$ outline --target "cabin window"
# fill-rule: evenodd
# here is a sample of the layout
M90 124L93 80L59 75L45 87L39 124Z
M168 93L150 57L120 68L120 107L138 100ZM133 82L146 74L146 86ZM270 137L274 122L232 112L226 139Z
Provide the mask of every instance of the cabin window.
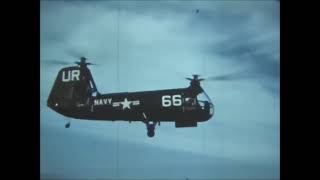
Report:
M185 104L191 106L195 106L196 104L196 99L194 98L189 97L185 98Z

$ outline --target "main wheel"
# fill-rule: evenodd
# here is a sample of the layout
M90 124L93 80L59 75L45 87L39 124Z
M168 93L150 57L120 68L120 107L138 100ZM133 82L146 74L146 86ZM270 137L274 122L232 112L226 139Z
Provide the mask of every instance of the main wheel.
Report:
M70 122L66 124L65 127L65 128L69 128L70 126Z
M148 137L154 137L155 133L154 131L148 131L147 133Z

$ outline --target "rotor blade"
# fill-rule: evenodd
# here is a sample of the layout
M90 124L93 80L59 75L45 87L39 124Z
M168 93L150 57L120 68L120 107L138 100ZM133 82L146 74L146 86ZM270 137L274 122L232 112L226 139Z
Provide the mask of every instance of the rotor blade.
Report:
M86 63L87 65L91 65L95 66L99 64L93 63ZM80 62L76 61L73 63L80 65Z
M199 77L199 75L193 75L194 78L186 78L186 79L191 81L193 80L202 81L206 79L202 78L198 79L195 79Z
M93 63L86 63L89 65L94 65L94 66L99 64Z
M66 51L67 54L73 58L78 59L76 60L80 60L82 57L85 57L87 61L88 61L88 60L87 56L84 56L84 54L79 52L80 51L77 51L73 49L70 49ZM87 65L97 65L99 64L91 63L87 63ZM75 61L77 62L73 62L79 65L79 62L81 61Z
M79 59L84 56L83 54L73 49L68 49L66 52L66 54L72 57L72 58Z
M244 71L238 71L240 72L236 72L222 75L216 76L212 76L207 78L208 81L229 81L245 79L249 79L251 77Z
M66 61L53 59L48 59L50 60L45 60L41 61L41 63L49 65L69 65L71 64Z

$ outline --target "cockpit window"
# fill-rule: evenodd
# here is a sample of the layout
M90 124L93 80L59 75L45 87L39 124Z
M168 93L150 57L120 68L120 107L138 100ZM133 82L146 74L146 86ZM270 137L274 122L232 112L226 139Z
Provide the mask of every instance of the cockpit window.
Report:
M203 92L197 95L197 98L199 102L203 102L207 101L211 103L211 101L208 95L203 91Z
M190 111L196 111L200 110L203 111L207 109L208 111L210 107L210 104L212 104L210 99L207 94L204 91L200 93L197 96L193 97L192 96L186 97L184 99L184 106L185 110Z

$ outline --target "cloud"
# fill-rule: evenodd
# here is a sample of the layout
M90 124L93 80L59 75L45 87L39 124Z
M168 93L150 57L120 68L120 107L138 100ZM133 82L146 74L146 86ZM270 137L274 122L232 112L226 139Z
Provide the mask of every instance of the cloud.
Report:
M279 166L272 162L266 164L261 161L239 161L231 157L227 158L218 156L212 157L197 153L193 153L185 151L173 150L150 146L145 144L122 141L119 142L118 155L116 149L116 140L112 138L100 137L84 133L77 133L63 129L43 127L50 135L41 138L41 144L46 147L41 154L42 178L51 177L72 179L111 179L115 178L132 179L156 179L154 178L175 179L182 178L197 179L201 178L226 179L235 177L244 179L277 178L279 175ZM77 138L73 138L76 134ZM118 170L116 164L118 164Z

